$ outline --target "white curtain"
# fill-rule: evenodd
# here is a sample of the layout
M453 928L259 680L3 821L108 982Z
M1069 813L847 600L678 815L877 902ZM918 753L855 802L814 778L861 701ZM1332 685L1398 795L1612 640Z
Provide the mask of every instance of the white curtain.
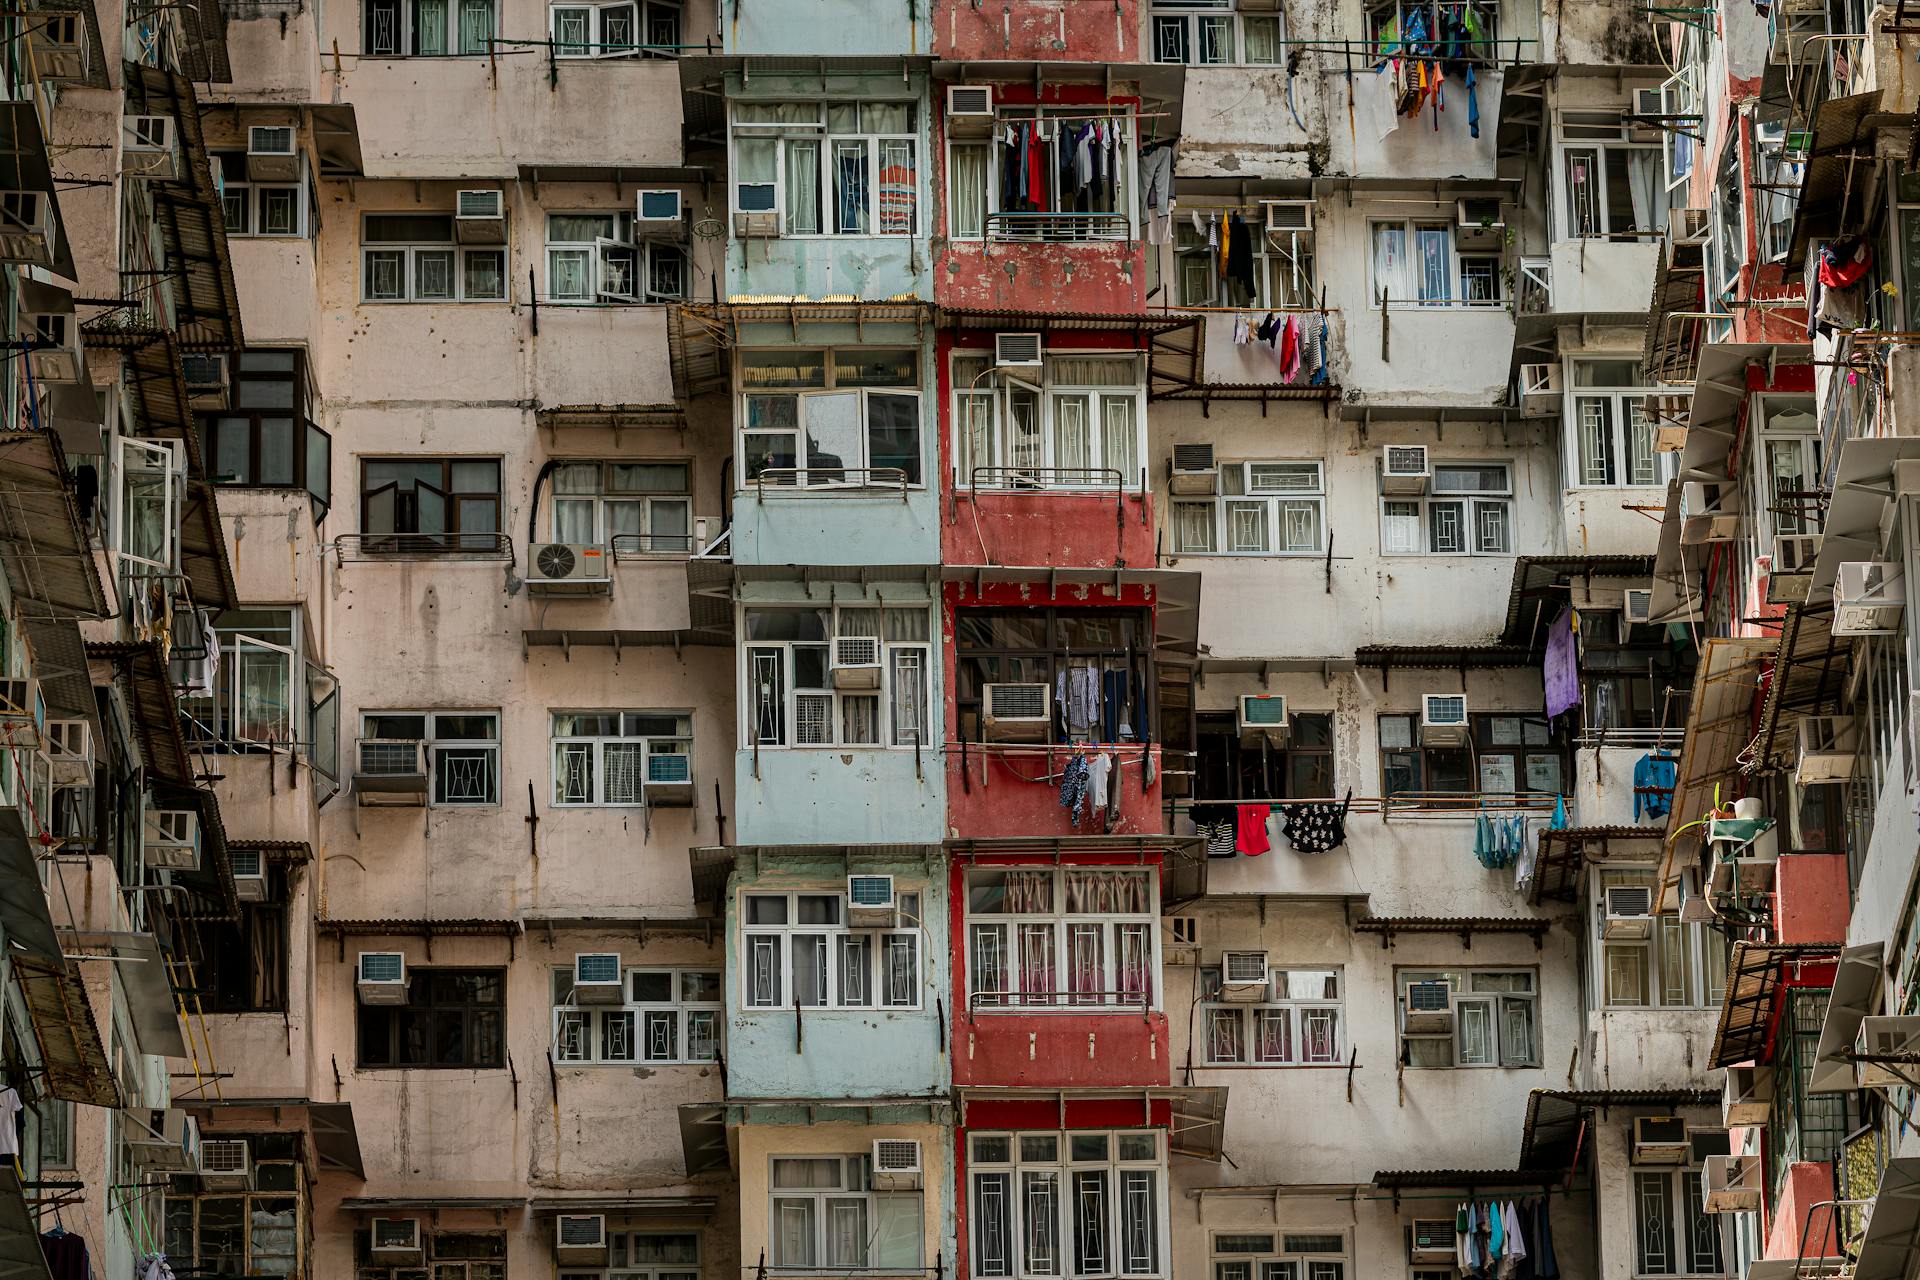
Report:
M1376 300L1406 300L1411 293L1406 268L1406 233L1403 227L1391 224L1376 224L1373 229L1373 290Z
M787 229L790 234L815 234L819 233L819 143L815 141L793 141L786 144L786 211Z
M983 235L987 201L987 183L989 148L983 144L954 145L951 150L951 171L949 179L950 219L951 234L956 237L978 237Z
M1641 232L1665 230L1666 212L1661 169L1663 159L1659 151L1649 148L1632 150L1628 168L1629 187L1635 229Z
M1135 414L1136 404L1132 397L1104 396L1102 400L1102 434L1104 450L1104 465L1119 471L1122 486L1135 486L1141 479Z

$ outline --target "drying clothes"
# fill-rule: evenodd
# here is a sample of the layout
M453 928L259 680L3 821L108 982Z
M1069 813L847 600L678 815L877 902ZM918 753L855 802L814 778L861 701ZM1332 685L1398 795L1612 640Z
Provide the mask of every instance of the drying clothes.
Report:
M54 1280L90 1280L91 1273L87 1244L82 1236L57 1228L40 1236L41 1249L49 1272Z
M1170 242L1172 210L1171 183L1174 161L1174 148L1169 144L1151 150L1141 156L1138 164L1141 201L1150 244L1164 244ZM1195 213L1195 231L1200 230Z
M1192 805L1188 812L1195 825L1196 833L1205 843L1208 858L1228 858L1236 856L1235 849L1237 813L1233 805L1203 802Z
M1581 703L1581 690L1576 641L1578 626L1576 613L1570 608L1563 608L1550 626L1545 649L1543 673L1546 712L1549 718L1557 717Z
M1287 315L1279 346L1280 380L1290 384L1296 379L1300 368L1299 328L1295 316Z
M1648 753L1636 763L1633 776L1634 794L1634 815L1637 822L1643 817L1664 819L1671 811L1673 791L1677 780L1677 758L1656 753Z
M17 1118L24 1108L16 1088L10 1087L0 1088L0 1156L6 1157L10 1163L20 1152L18 1124Z
M1237 835L1236 824L1233 820L1210 825L1201 829L1200 833L1206 840L1207 857L1212 858L1230 858L1238 856L1235 847Z
M1105 811L1105 829L1110 831L1120 818L1120 803L1123 786L1123 774L1118 756L1108 757L1113 771L1107 791Z
M1128 716L1130 697L1130 680L1128 672L1121 670L1107 670L1100 674L1103 741L1110 742L1131 741L1134 735Z
M1498 1204L1494 1203L1487 1207L1489 1245L1489 1261L1496 1261L1502 1258L1506 1251L1505 1244L1505 1227L1502 1213Z
M1279 806L1283 818L1281 832L1296 853L1315 854L1330 851L1345 842L1344 822L1349 802L1314 802L1285 804Z
M1534 1227L1533 1274L1543 1280L1554 1280L1560 1275L1552 1241L1548 1200L1544 1199L1535 1202L1532 1208Z
M1236 212L1229 216L1226 242L1227 250L1223 257L1223 276L1241 299L1241 305L1250 305L1255 296L1256 287L1252 232L1249 223Z
M1238 853L1250 856L1258 856L1268 851L1271 847L1267 832L1267 825L1270 814L1270 806L1255 804L1238 805L1237 828L1235 848Z
M1087 799L1090 810L1097 813L1105 809L1108 803L1109 780L1113 770L1113 760L1110 755L1096 754L1086 762Z
M1468 124L1470 136L1477 140L1480 136L1480 111L1477 93L1477 82L1475 69L1469 64L1464 71L1464 80L1467 93Z
M1456 1235L1456 1254L1458 1270L1465 1276L1477 1270L1479 1263L1476 1255L1471 1204L1463 1203L1457 1206L1455 1223Z
M1566 830L1569 821L1565 803L1565 796L1556 796L1554 813L1548 826L1552 830Z
M1313 372L1309 383L1314 386L1325 386L1331 378L1327 352L1327 318L1321 314L1316 314L1311 318L1314 332L1313 345Z
M1360 139L1374 143L1383 142L1399 127L1400 119L1394 107L1394 88L1391 76L1384 69L1376 72L1362 72L1349 77L1349 85L1354 107L1353 124Z
M1501 1273L1505 1280L1512 1280L1518 1271L1520 1265L1529 1255L1522 1236L1519 1215L1513 1202L1508 1200L1499 1209L1503 1226L1506 1247L1502 1262Z
M1091 733L1099 720L1100 698L1100 672L1093 666L1074 666L1057 673L1056 696L1064 726L1071 735L1085 735Z
M1235 344L1243 346L1249 343L1251 336L1251 323L1244 314L1236 314L1233 321L1233 340Z
M1060 776L1059 805L1068 811L1071 824L1078 825L1085 810L1089 783L1089 770L1086 758L1077 753L1069 759Z

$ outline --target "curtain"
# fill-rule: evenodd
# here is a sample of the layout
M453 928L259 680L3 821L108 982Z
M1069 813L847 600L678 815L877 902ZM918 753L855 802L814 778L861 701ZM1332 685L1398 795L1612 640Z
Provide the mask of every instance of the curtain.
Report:
M835 141L833 150L836 232L864 234L869 231L867 220L869 204L868 186L869 174L868 144L864 141Z
M986 215L989 147L978 144L955 144L950 153L949 196L950 203L949 218L951 236L961 238L984 236L984 220ZM960 381L956 370L956 385Z
M960 428L958 434L959 455L957 481L963 485L972 485L975 467L991 467L997 464L995 453L995 413L996 397L990 392L963 392L959 396ZM956 385L965 385L959 381L959 370L956 366L955 377Z
M1206 1010L1208 1057L1211 1062L1230 1063L1242 1061L1241 1040L1242 1011L1237 1009L1216 1008Z
M1244 41L1244 61L1249 64L1270 65L1279 62L1279 24L1277 18L1270 19L1242 17L1242 26Z
M1286 1009L1263 1009L1258 1012L1256 1061L1267 1063L1286 1063L1293 1061L1292 1040L1292 1012Z
M827 1003L827 969L826 940L824 935L808 935L796 934L791 938L794 997L798 1004L806 1006L819 1006Z
M1107 998L1104 977L1104 926L1097 924L1074 924L1068 926L1070 981L1075 1003L1091 1004L1104 1002Z
M461 0L460 16L461 52L465 54L484 54L489 52L492 46L494 13L492 0Z
M1419 296L1423 302L1440 303L1448 301L1452 297L1451 280L1450 233L1443 227L1419 227L1415 232L1420 258Z
M1144 914L1150 912L1148 886L1144 877L1135 871L1068 870L1066 874L1066 912L1077 914Z
M913 234L917 226L917 173L913 141L906 139L887 139L879 141L879 231L883 234Z
M1373 229L1373 290L1376 300L1407 300L1410 290L1405 275L1406 253L1406 233L1403 227L1391 224L1376 224Z
M818 234L821 229L819 223L819 143L815 141L789 141L786 145L786 219L788 234ZM770 172L766 180L773 178Z
M1005 899L1007 912L1017 914L1049 913L1053 908L1053 874L1049 871L1007 871L1005 875Z
M1048 370L1052 383L1057 386L1086 387L1133 387L1139 382L1138 361L1135 357L1118 358L1107 356L1057 356L1047 358Z
M417 54L425 56L442 55L446 53L447 13L447 0L418 0L415 16L415 44Z
M1662 158L1659 151L1647 147L1628 152L1628 179L1634 228L1641 232L1664 230L1666 210L1661 170Z
M1131 397L1103 396L1101 400L1102 416L1102 440L1104 448L1104 465L1120 472L1122 486L1135 486L1141 479L1135 418L1136 403Z

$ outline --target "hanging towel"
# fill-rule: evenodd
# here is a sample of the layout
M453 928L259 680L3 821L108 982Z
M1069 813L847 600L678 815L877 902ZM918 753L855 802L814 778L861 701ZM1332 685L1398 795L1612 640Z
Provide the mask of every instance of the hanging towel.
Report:
M1289 314L1286 319L1279 349L1280 374L1282 381L1289 384L1295 381L1300 368L1299 328L1295 317Z
M1271 809L1268 805L1243 804L1238 807L1237 824L1236 851L1242 855L1255 856L1264 854L1271 848L1267 833L1267 825Z
M1086 762L1087 784L1087 798L1090 809L1096 813L1105 809L1108 801L1109 778L1112 768L1112 758L1105 754L1096 754Z
M1556 796L1554 815L1550 822L1550 830L1565 830L1568 825L1568 816L1565 804L1565 796Z
M1477 140L1480 136L1480 110L1477 96L1476 73L1473 65L1467 64L1464 73L1464 81L1467 92L1468 125L1470 136Z
M1544 659L1545 708L1549 718L1557 717L1581 703L1581 694L1575 635L1578 628L1572 608L1563 608L1549 628Z
M1353 75L1349 81L1354 98L1355 128L1359 136L1375 143L1384 142L1400 124L1400 118L1395 109L1395 95L1392 77L1383 70L1378 72L1364 72Z
M1501 1271L1503 1280L1513 1280L1523 1260L1527 1258L1527 1250L1523 1240L1518 1213L1512 1201L1506 1201L1501 1208L1506 1248Z
M1487 1208L1489 1245L1488 1260L1493 1263L1504 1256L1505 1248L1504 1223L1497 1203L1490 1203Z

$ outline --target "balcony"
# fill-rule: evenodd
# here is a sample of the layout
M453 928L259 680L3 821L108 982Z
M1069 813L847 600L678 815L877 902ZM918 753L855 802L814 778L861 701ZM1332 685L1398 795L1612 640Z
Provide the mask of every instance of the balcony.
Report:
M1131 478L1114 468L975 467L948 497L943 525L943 562L949 564L1046 566L1100 568L1149 565L1154 555L1153 503L1143 475Z
M1006 213L988 214L983 239L950 239L935 278L935 299L943 306L960 309L992 309L1034 313L1132 315L1145 307L1145 244L1134 233L1127 215L1116 213Z
M945 751L949 820L952 830L973 838L1052 836L1098 833L1152 835L1162 831L1161 788L1162 748L1136 741L1047 746L958 741L948 743ZM1060 802L1061 786L1068 764L1076 758L1106 755L1114 761L1107 786L1117 798L1106 820L1089 805L1078 824Z

